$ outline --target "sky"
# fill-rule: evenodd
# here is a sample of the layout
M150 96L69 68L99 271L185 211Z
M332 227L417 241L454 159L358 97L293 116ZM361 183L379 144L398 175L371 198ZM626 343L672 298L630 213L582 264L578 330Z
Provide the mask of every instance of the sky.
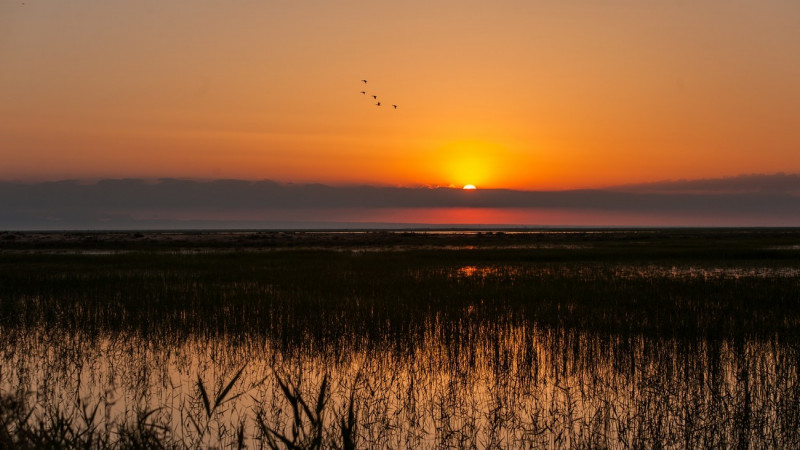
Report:
M796 126L800 101L800 2L793 0L722 0L417 1L142 0L134 2L99 0L0 0L0 180L14 182L128 179L269 180L285 184L321 183L332 186L457 187L472 183L480 189L556 191L686 180L720 179L752 174L800 173L800 127Z

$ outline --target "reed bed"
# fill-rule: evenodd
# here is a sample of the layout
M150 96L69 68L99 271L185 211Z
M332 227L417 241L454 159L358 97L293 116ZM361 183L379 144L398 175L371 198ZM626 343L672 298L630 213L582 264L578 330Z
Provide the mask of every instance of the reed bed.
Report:
M608 448L655 447L686 448L747 446L793 448L798 447L799 350L772 341L742 344L728 341L690 345L674 340L657 340L641 337L624 339L507 325L474 331L500 337L498 342L480 338L454 346L433 336L411 353L374 349L357 351L290 357L267 343L230 345L213 338L153 345L143 337L121 336L94 342L63 336L60 352L53 352L48 337L36 333L14 338L16 344L4 346L2 424L6 444L38 446L46 442L97 448L118 447L154 440L164 447L245 446L256 448L482 448L489 447Z
M800 259L791 244L794 234L752 231L736 237L686 233L642 241L640 232L557 240L560 246L508 245L506 235L461 238L500 241L504 246L430 248L417 246L364 251L352 244L343 248L295 248L276 251L219 249L185 252L159 249L99 253L0 250L0 447L121 448L245 447L250 448L707 448L800 448Z

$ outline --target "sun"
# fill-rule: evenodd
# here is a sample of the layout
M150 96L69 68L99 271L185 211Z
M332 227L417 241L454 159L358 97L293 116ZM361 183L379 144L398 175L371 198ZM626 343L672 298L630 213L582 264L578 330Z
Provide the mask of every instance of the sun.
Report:
M497 169L496 157L502 152L496 151L497 145L481 141L471 140L458 140L443 144L435 161L439 166L446 184L468 190L476 189L476 186L494 186Z

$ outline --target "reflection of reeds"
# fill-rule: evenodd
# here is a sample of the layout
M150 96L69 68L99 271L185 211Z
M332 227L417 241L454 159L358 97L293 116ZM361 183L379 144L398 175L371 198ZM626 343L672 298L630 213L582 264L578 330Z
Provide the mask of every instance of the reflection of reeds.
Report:
M263 410L258 412L256 416L260 436L265 440L271 449L285 448L290 449L318 449L322 447L323 441L323 414L327 395L328 376L324 375L317 399L312 409L304 399L303 395L297 386L290 381L282 379L280 375L275 372L275 378L286 400L292 408L292 420L289 433L267 423ZM343 434L343 438L348 437Z
M170 430L154 418L157 410L138 410L129 422L107 423L101 428L97 414L101 403L97 402L92 406L78 404L72 405L49 404L41 405L30 405L31 396L18 393L14 395L0 395L0 448L36 449L43 448L84 448L88 449L121 448L169 448L175 446Z
M209 397L208 392L201 377L198 375L196 384L197 392L203 408L200 417L190 413L185 415L192 427L194 433L191 440L196 444L200 444L204 442L206 435L210 430L215 420L223 405L234 400L244 393L237 394L229 397L231 390L240 378L245 370L246 366L242 366L230 380L215 393L213 397ZM237 430L237 442L242 443L244 433L242 423ZM219 430L218 441L225 432L224 428Z
M699 238L680 248L669 242L652 247L604 242L579 248L495 249L353 253L314 251L173 254L160 252L96 255L0 254L0 447L184 447L213 446L295 448L584 447L588 448L713 447L800 447L800 316L798 262L791 251L763 250L757 239L738 249Z
M582 333L552 334L550 329L521 333L511 329L500 345L510 349L508 363L489 352L476 355L473 368L467 368L441 353L440 342L427 342L413 355L399 357L391 351L370 351L338 361L330 357L273 358L267 350L262 356L249 350L241 356L251 362L210 385L192 372L180 377L192 386L189 395L175 405L156 408L146 405L103 417L104 401L79 403L76 397L61 394L40 401L32 391L3 396L0 419L0 443L4 446L71 446L93 442L97 449L115 446L174 447L218 446L284 448L489 447L612 448L691 447L733 447L739 445L794 448L798 445L797 407L800 401L797 366L800 348L777 346L775 342L741 344L729 343L685 346L643 338L620 340ZM518 340L522 335L540 349L538 374L520 363L526 346ZM154 376L135 388L150 393L165 389ZM615 368L607 356L624 349L625 366ZM199 348L211 345L239 354L235 347L213 341L198 341ZM127 361L126 371L146 363L142 360ZM463 347L463 352L480 349L488 343L479 339L477 347ZM166 390L181 396L181 388ZM505 372L495 368L499 361Z

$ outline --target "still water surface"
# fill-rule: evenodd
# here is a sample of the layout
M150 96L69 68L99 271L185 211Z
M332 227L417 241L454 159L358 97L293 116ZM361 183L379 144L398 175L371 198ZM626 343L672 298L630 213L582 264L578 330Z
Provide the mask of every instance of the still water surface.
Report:
M3 330L1 391L24 390L35 394L34 404L76 409L84 405L99 405L101 423L120 423L134 420L138 411L156 411L158 422L182 433L185 445L230 443L239 423L255 446L264 438L255 418L260 416L289 437L293 419L292 409L277 381L296 384L311 404L318 398L323 377L329 382L322 418L333 442L336 428L353 402L360 446L382 448L504 447L649 446L656 443L680 447L733 446L740 442L760 442L768 446L795 443L798 424L800 354L796 343L788 344L772 339L693 341L632 336L622 337L521 325L463 322L458 342L449 338L447 328L433 319L424 338L407 348L330 344L321 348L287 349L268 339L230 341L217 335L171 341L150 339L136 334L81 335L55 330ZM212 415L205 414L198 382L215 397L242 367L244 372ZM208 430L198 443L194 423L207 424Z
M321 262L313 251L299 263L315 268L286 281L294 272L281 272L282 256L252 256L229 274L211 258L211 272L201 278L207 254L170 255L165 269L108 266L74 274L70 268L55 267L44 290L37 274L5 291L4 320L0 328L0 393L22 399L36 419L58 411L78 417L88 408L100 411L91 421L100 428L134 422L146 412L153 425L170 431L171 442L184 447L234 445L240 434L250 447L266 446L279 435L300 442L321 426L325 447L340 447L343 427L353 422L352 437L359 448L690 448L733 447L799 448L800 442L800 341L796 334L797 310L747 309L750 301L794 302L800 273L794 264L527 263L523 261L450 263L382 259L378 268L368 255L340 255L334 263ZM729 299L741 295L744 310L728 311ZM136 311L119 285L150 302L135 297Z

